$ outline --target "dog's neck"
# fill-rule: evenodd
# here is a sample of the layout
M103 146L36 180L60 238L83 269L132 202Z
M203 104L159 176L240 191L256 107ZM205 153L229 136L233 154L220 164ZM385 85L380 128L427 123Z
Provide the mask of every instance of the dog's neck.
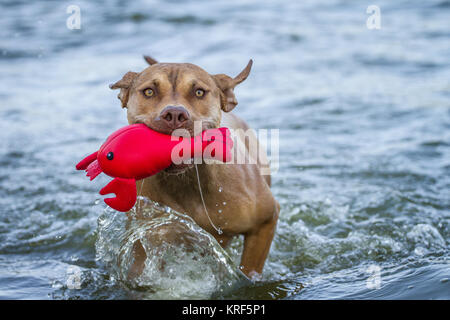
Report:
M205 196L212 192L213 187L212 183L215 179L214 169L215 171L215 165L210 165L204 163L200 164L197 164L197 169L194 167L189 168L181 174L170 174L164 171L157 174L155 178L159 186L160 192L165 192L171 195L177 195L186 198L199 197L200 188L204 196ZM198 182L200 180L200 187ZM198 178L197 176L197 172L198 171Z

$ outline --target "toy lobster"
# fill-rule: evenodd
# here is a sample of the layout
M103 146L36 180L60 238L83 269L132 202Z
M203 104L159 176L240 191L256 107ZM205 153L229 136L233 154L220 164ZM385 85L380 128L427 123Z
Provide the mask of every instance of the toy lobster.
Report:
M134 205L137 198L136 181L153 175L167 168L172 164L174 159L180 163L192 158L199 158L217 160L224 162L230 161L233 142L230 136L230 131L226 128L204 130L200 136L189 138L176 137L159 133L142 124L134 124L122 128L110 135L100 149L85 158L76 165L76 170L85 170L91 181L102 172L114 178L111 182L99 191L102 196L113 192L116 197L104 199L105 203L114 209L123 212L129 211Z

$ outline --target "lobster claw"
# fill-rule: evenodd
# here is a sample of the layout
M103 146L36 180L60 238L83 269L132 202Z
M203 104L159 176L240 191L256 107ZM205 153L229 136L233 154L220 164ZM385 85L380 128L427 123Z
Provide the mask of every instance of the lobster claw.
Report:
M112 208L118 211L123 212L127 212L133 207L136 202L137 196L136 187L136 183L135 179L131 179L115 178L103 188L99 191L100 195L105 195L111 193L115 193L116 197L104 199L105 203Z

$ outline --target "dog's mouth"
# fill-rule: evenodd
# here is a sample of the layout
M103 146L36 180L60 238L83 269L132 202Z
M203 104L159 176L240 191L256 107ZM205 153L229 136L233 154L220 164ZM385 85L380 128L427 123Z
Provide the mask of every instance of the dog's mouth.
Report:
M148 127L153 130L167 135L182 136L188 135L192 137L197 134L198 135L205 130L210 129L217 128L218 124L211 120L207 119L189 120L184 124L177 128L173 128L168 126L162 122L156 119L152 119L146 118L142 116L138 116L134 123L143 123ZM197 127L197 122L200 123L200 128Z
M181 174L185 172L189 169L193 167L195 165L192 163L183 163L181 164L172 164L167 168L163 171L165 172L172 175L176 175Z
M175 175L181 174L194 167L193 159L192 162L187 163L175 164L172 163L169 167L163 170L166 174ZM157 122L153 121L147 121L138 121L135 123L143 123L151 129L164 134L179 136L175 131L174 129L169 128L162 126ZM216 126L212 121L202 120L202 127L201 131L209 129L215 128ZM185 129L189 134L192 138L194 135L194 125L190 125L179 129Z
M167 168L163 171L165 172L172 175L176 175L181 174L185 172L189 169L193 167L193 163L184 163L184 162L180 164L175 164L173 163ZM192 138L193 135L193 128L182 128L187 131ZM169 134L175 136L180 136L176 134L175 134L172 129L172 132L168 132L165 134Z

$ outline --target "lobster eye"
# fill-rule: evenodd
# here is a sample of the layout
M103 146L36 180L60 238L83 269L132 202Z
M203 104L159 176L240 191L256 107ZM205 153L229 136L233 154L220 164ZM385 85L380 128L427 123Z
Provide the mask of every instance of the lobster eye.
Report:
M109 152L106 156L107 159L109 160L113 160L114 156L113 152Z

